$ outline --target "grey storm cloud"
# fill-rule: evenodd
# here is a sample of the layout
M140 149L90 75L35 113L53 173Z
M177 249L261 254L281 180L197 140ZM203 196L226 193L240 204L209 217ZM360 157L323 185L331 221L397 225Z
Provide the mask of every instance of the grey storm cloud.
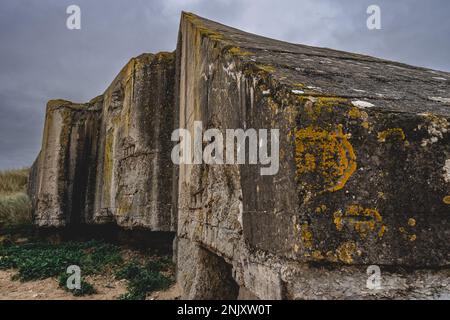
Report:
M1 0L0 8L0 169L15 168L31 165L40 148L46 101L58 97L74 101L85 101L102 93L115 76L129 59L144 52L171 51L175 49L180 13L184 10L254 33L291 42L351 51L450 72L450 0L400 0L396 1L378 0L345 0L341 1L323 0L194 0L177 1L173 0ZM372 3L381 7L382 29L370 31L366 28L367 8ZM66 8L73 3L81 7L81 30L67 30L66 25Z

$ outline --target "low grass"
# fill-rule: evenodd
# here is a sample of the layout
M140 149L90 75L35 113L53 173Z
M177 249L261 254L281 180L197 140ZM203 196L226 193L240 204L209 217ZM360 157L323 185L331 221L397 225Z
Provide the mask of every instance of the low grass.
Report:
M25 193L28 181L29 169L20 169L18 170L14 170L0 171L0 194L5 195L19 193Z
M31 203L29 198L26 194L22 193L19 193L11 195L0 195L0 229L11 232L13 230L27 228L25 227L31 226Z
M18 170L0 171L0 231L2 230L8 233L17 230L31 226L31 202L27 195L25 194L28 180L29 169L22 169Z

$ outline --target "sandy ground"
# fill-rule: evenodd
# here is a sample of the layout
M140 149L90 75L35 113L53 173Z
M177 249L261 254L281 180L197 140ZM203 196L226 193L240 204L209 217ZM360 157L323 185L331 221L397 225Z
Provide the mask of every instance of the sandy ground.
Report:
M126 293L127 280L117 280L112 276L100 276L86 277L89 283L93 284L97 291L95 295L80 297L76 297L60 288L57 279L51 278L49 279L26 282L14 281L10 279L16 272L12 270L4 271L0 270L0 300L116 300L122 294ZM180 290L176 284L167 290L163 291L155 292L149 295L147 299L152 300L171 300L178 299L180 295Z
M28 282L12 281L11 278L16 272L11 270L3 271L0 270L0 300L115 300L122 294L126 292L126 281L124 280L119 281L105 276L87 277L87 280L94 285L98 293L92 296L76 297L60 288L59 288L57 279L48 279Z

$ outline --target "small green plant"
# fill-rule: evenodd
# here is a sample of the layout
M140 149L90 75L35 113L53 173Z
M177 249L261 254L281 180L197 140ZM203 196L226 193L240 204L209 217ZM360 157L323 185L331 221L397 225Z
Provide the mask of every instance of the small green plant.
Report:
M169 257L158 257L160 258L156 258L152 259L146 263L146 268L150 270L159 271L157 272L165 271L170 270L168 269L174 268L174 264L171 258Z
M117 271L115 275L116 279L123 280L123 279L128 280L135 278L141 272L141 268L140 264L134 261L128 263L120 269Z
M170 260L165 258L161 258L156 260L150 260L144 265L134 261L127 264L116 273L116 279L124 279L128 281L128 285L127 286L128 292L120 297L121 300L144 300L149 293L159 290L167 289L173 282L172 278L162 273L163 272L170 272L173 266Z
M80 285L81 289L69 289L67 286L67 281L71 274L63 273L58 277L59 286L65 290L72 293L75 296L86 296L96 294L97 292L93 285L89 283L83 278L81 278Z

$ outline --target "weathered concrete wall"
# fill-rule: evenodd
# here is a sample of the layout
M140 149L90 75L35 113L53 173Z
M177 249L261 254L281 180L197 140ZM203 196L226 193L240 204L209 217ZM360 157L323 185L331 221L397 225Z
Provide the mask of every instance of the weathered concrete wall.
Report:
M101 99L95 99L87 104L74 104L68 101L58 100L49 101L47 108L45 126L41 153L33 167L31 181L33 185L34 222L40 227L63 227L70 224L79 224L83 222L86 215L92 208L93 203L91 195L94 191L92 182L95 177L97 158L97 139L99 135L99 120Z
M99 169L97 175L97 188L93 221L98 222L114 222L121 226L128 227L138 226L153 230L171 231L171 192L167 192L166 184L170 186L172 177L172 163L170 157L170 136L173 126L174 103L173 98L174 76L174 54L163 53L155 55L144 55L130 61L104 94L102 126L101 154L99 158Z
M32 170L30 187L38 226L98 225L111 224L126 228L141 228L154 231L176 231L175 254L177 261L177 278L186 299L254 297L263 299L396 298L444 298L449 296L450 182L450 74L354 54L281 42L250 34L188 14L182 14L176 54L145 54L130 61L102 96L83 106L58 100L49 103L42 150ZM174 128L186 128L193 133L195 120L203 122L203 131L213 127L226 135L226 129L280 129L280 169L274 176L261 176L261 165L229 165L184 164L173 166L171 160L171 134ZM382 290L366 289L367 268L378 264L382 271Z
M30 185L34 206L35 223L40 227L61 227L88 224L112 224L129 229L137 227L155 231L171 231L173 227L171 192L166 191L165 184L171 185L173 171L170 156L170 144L164 142L169 141L174 122L173 118L174 110L173 92L175 71L174 53L160 53L155 55L145 54L131 60L123 69L103 95L86 104L75 104L65 101L50 101L47 110L42 150L33 168Z
M446 268L450 260L448 242L450 238L448 165L450 152L448 129L449 111L445 97L450 96L449 74L358 55L285 43L249 34L185 13L181 21L178 49L179 99L179 126L193 131L193 121L202 121L205 128L234 129L280 129L280 170L275 176L260 176L260 166L232 166L181 165L179 169L178 230L179 280L188 298L202 297L189 279L199 277L205 271L197 265L202 263L193 252L188 260L181 252L207 250L221 257L232 266L235 281L261 298L318 298L323 297L370 296L373 292L364 291L367 265L389 266L392 277L409 278L409 288L421 292L428 284L422 284L414 272L402 273L400 268L425 269ZM377 292L377 296L401 295L406 289L397 283ZM429 271L432 277L443 280L449 273ZM320 274L322 283L320 289L313 285ZM327 273L320 267L326 264L335 270ZM354 275L356 283L348 284L348 275Z

